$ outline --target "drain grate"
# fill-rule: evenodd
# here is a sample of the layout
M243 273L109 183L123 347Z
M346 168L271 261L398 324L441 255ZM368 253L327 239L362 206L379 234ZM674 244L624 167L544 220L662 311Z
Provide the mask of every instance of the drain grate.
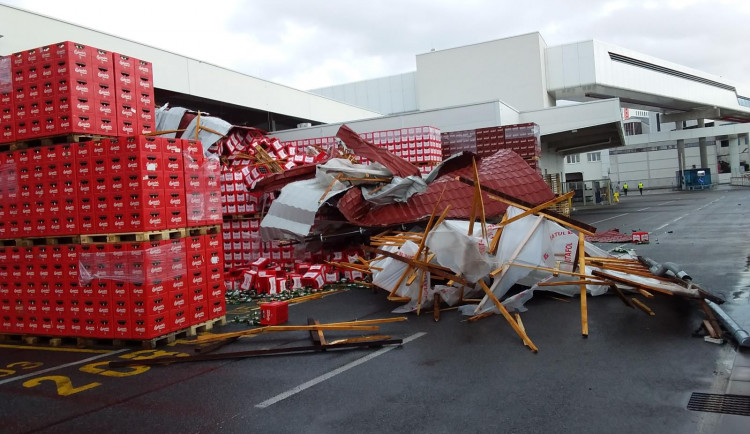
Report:
M687 408L694 411L701 411L746 416L750 416L750 396L738 395L726 395L702 393L694 392L691 396Z

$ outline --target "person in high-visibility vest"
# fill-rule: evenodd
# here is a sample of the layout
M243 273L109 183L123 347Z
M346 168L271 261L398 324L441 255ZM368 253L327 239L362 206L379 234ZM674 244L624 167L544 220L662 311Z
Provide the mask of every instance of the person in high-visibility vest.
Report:
M643 192L643 183L641 182L639 182L638 186L640 194L641 196Z
M627 197L628 187L627 183L624 183L623 186L623 195Z

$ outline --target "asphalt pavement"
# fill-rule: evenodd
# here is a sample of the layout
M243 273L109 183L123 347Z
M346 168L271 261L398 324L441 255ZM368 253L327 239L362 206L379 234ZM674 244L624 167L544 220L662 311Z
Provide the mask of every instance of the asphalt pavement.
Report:
M181 343L146 352L135 348L90 350L38 348L21 345L0 345L0 432L66 433L75 431L141 433L271 432L276 433L502 432L517 433L731 433L750 425L750 418L687 409L692 393L727 394L733 382L739 384L743 352L730 340L721 345L705 342L698 330L704 315L695 302L658 294L644 301L655 313L654 317L627 307L615 296L589 297L589 338L581 337L579 299L538 295L527 304L528 311L522 314L524 326L540 352L528 351L500 315L469 323L455 311L445 311L437 323L431 314L407 315L409 321L383 324L377 333L405 339L402 346L145 367L108 368L106 361L193 353L192 346ZM657 261L678 263L704 288L725 299L724 309L744 325L750 317L750 244L746 240L749 228L750 189L721 189L708 191L632 194L616 205L591 207L574 211L573 216L602 230L647 231L652 235L650 244L599 244L604 248L630 248ZM387 301L383 291L353 289L289 307L289 324L305 324L310 317L324 322L392 317L397 304ZM309 332L289 332L246 339L220 349L225 352L310 344ZM325 332L328 340L359 335L354 332ZM231 323L221 331L242 329L241 325Z

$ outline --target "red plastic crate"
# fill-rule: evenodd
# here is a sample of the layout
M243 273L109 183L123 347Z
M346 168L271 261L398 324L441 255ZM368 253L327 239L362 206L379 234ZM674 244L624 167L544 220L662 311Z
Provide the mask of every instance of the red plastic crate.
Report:
M261 317L261 325L277 325L282 324L288 321L288 303L283 301L274 301L276 302L263 303L260 305Z
M132 317L133 328L132 335L133 339L152 339L163 335L169 332L171 327L169 323L169 314L161 315L146 317Z

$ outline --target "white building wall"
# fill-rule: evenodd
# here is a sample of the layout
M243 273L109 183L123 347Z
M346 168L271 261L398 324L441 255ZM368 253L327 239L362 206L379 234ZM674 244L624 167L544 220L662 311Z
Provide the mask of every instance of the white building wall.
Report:
M517 123L517 117L509 119L503 118L508 113L514 113L501 103L496 101L442 109L422 111L414 113L407 113L345 123L349 128L359 133L423 126L430 126L438 128L443 132L451 132ZM283 141L335 136L342 123L331 124L273 132L273 136Z
M311 90L309 92L379 113L390 114L417 111L416 80L416 71L402 74L374 79L350 83Z
M676 187L676 174L678 170L677 149L667 149L665 150L654 150L646 152L636 152L620 154L614 154L610 156L612 163L612 172L610 177L613 183L628 183L631 189L636 188L639 181L643 182L645 188L669 188ZM698 146L687 146L685 152L686 168L700 168L700 152ZM709 144L707 148L708 161L713 183L718 183L718 169L715 145Z
M532 110L555 105L546 90L545 61L546 44L539 33L531 33L525 35L417 55L417 95L418 105L421 110L473 103L493 99L499 99L519 111Z
M549 149L549 147L546 143L542 142L542 148L540 160L537 162L543 175L551 174L564 174L565 170L564 165L564 158L554 151Z
M348 105L323 97L253 77L191 58L41 15L0 4L0 54L5 55L24 50L68 40L110 51L118 52L153 63L154 85L158 88L248 107L321 122L336 122L377 116L381 113ZM151 21L148 25L162 25Z

